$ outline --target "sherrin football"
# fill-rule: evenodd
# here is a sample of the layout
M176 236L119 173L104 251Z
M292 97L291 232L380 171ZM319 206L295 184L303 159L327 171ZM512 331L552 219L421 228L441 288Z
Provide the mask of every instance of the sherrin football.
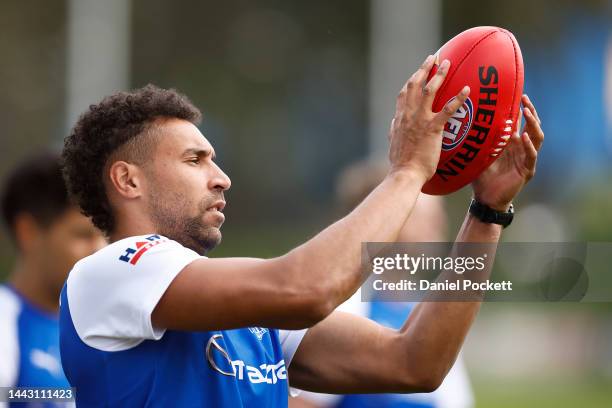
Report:
M518 44L512 33L502 28L485 26L472 28L457 35L442 46L436 54L436 63L430 74L430 79L436 71L438 66L444 59L448 59L451 63L446 79L438 91L433 104L433 111L438 112L467 84L471 90L469 97L464 104L445 125L440 160L435 174L424 186L422 190L426 194L443 195L456 191L471 182L499 157L516 128L520 111L520 101L523 90L524 72L522 55Z

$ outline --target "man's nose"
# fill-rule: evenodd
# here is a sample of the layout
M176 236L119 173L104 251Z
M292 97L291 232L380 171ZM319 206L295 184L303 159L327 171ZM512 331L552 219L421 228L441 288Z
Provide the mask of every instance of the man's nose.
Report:
M211 190L215 189L219 189L223 191L228 190L231 186L231 182L230 178L226 175L216 163L213 163L213 176L210 180L209 187Z

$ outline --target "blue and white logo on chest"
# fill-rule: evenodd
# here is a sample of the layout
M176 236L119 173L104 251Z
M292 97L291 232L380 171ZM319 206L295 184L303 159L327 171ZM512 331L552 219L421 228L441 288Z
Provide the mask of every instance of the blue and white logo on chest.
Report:
M268 329L260 327L251 327L250 326L249 331L257 337L257 339L261 341L263 337L268 331Z

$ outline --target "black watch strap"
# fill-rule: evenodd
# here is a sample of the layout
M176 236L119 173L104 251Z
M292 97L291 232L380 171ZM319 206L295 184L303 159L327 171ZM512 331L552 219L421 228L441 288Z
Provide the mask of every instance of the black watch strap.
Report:
M487 223L492 223L501 225L505 228L511 224L514 216L514 208L512 204L510 206L507 212L501 212L496 210L474 199L472 199L469 209L469 212L481 221Z

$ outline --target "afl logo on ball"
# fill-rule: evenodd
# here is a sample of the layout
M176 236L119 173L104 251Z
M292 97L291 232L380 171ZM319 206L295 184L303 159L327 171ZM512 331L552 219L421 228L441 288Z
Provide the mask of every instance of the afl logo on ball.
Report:
M470 98L467 98L465 102L446 123L444 127L443 133L442 150L449 151L460 145L471 127L473 116L473 104ZM447 102L449 102L455 98L453 97Z

